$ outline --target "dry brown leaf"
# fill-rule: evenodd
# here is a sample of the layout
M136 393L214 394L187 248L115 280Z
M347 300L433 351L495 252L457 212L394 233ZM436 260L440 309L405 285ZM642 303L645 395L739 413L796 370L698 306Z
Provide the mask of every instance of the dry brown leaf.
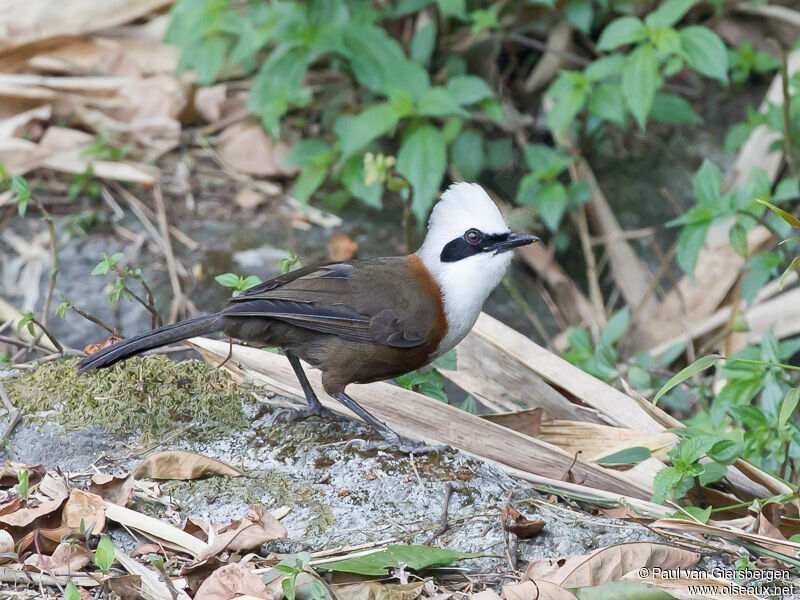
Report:
M208 475L220 475L236 477L246 476L243 471L219 460L191 452L178 450L168 450L154 453L146 457L133 472L134 477L139 478L186 480L196 479Z
M15 527L19 528L32 526L40 518L48 516L59 510L64 502L63 499L46 501L34 506L26 506L15 511L6 514L0 515L0 523L9 527Z
M285 539L288 533L285 527L270 513L260 506L254 504L251 508L253 515L239 520L234 521L228 525L219 529L215 538L197 559L202 560L226 550L237 552L251 550L265 543L279 539Z
M760 535L785 541L786 539L780 528L781 520L785 513L785 508L783 504L778 502L767 502L761 508L757 520L756 533Z
M135 480L133 474L123 475L118 476L105 474L97 474L92 476L89 487L89 491L100 496L105 500L124 507L130 500L133 494L135 484Z
M17 474L24 470L28 470L29 485L31 486L39 482L44 476L46 472L42 465L29 466L23 463L9 462L0 467L0 487L12 487L18 483L18 479Z
M251 573L247 567L238 563L232 563L216 570L202 583L195 596L195 600L231 600L242 595L247 595L266 600L272 600L273 596L269 592L266 586L258 575Z
M162 544L166 547L189 553L196 557L203 553L208 546L204 542L168 523L127 508L106 501L105 506L107 518L130 528L135 529L150 539Z
M48 472L38 485L37 490L38 493L43 494L51 498L60 500L66 498L70 492L66 482L62 476L55 476Z
M503 586L503 598L506 600L578 600L576 596L569 591L558 585L547 581L524 581L519 583Z
M481 415L482 418L497 424L530 436L535 437L539 435L542 418L543 408L535 408L519 411Z
M469 600L503 600L497 593L490 589L487 589L483 591L469 596Z
M96 353L103 349L116 343L123 340L122 338L115 336L111 336L106 339L100 342L95 343L87 345L83 350L86 355L91 355Z
M50 575L66 575L77 572L91 562L91 555L83 548L79 544L61 543L56 548L50 557L34 553L24 561L25 565L46 573Z
M141 596L141 590L142 584L140 575L124 575L107 578L104 582L109 591L119 596L120 600L138 600Z
M190 600L188 594L184 591L180 589L170 589L158 573L134 560L130 556L119 550L115 550L116 559L128 573L141 577L141 597L147 600Z
M336 231L327 247L327 252L328 258L332 261L337 262L350 260L356 256L358 248L358 243L345 234Z
M235 203L239 206L245 209L253 209L260 205L266 201L266 196L260 192L246 187L239 190L234 199Z
M247 174L263 176L288 176L297 173L297 168L288 167L285 162L289 152L288 146L284 142L273 143L259 124L243 122L233 124L222 131L219 137L218 151L221 159L228 168Z
M218 121L222 115L222 107L225 102L227 93L227 86L223 84L202 88L195 92L194 101L194 105L200 115L206 122L210 123Z
M685 534L690 532L720 537L724 539L740 539L762 545L770 545L784 553L793 554L800 550L800 543L782 540L748 532L735 528L731 529L710 523L688 522L681 519L663 518L652 523L653 528L661 530L675 530Z
M367 582L337 587L335 591L335 597L339 600L413 600L421 595L426 581L424 581L405 584L383 584L379 582Z
M130 554L131 558L135 558L139 556L147 555L152 553L157 554L163 552L160 546L156 544L150 543L145 543L135 548Z
M21 497L16 497L11 500L0 505L0 515L9 514L15 512L20 509L25 502L25 499Z
M517 509L512 506L507 506L502 511L502 523L503 529L513 534L522 539L526 539L531 537L540 531L544 527L545 522L541 520L530 520L521 514Z
M645 542L633 542L620 544L598 549L588 554L557 558L536 560L529 563L524 575L525 579L549 581L568 588L594 586L610 581L618 580L628 572L645 567L658 566L663 569L687 568L695 564L700 558L699 554L666 544Z
M79 530L82 525L88 530L91 526L92 533L96 535L102 531L105 525L105 505L103 500L99 495L73 488L62 512L63 525L73 530Z

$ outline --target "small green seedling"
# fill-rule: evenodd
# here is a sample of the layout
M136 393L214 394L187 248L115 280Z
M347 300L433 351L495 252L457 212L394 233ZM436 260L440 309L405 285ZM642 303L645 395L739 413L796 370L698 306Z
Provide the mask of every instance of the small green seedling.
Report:
M14 487L14 489L21 497L26 498L28 497L29 487L29 474L28 470L25 469L18 471L17 475L18 483Z
M100 538L94 557L94 561L99 570L104 574L108 574L111 566L115 559L115 552L113 543L107 535L103 534Z
M260 280L257 276L251 275L246 277L242 277L234 273L226 273L215 277L215 281L222 286L233 290L233 297L236 297L246 290L262 282Z

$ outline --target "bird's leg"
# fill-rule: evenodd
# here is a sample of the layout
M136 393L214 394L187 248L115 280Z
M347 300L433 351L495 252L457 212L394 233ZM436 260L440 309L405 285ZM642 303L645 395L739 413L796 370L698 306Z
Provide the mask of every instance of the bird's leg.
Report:
M285 354L289 361L298 379L307 401L308 407L306 414L319 416L324 418L337 419L338 415L322 406L312 387L305 373L299 358L290 352L286 351Z
M336 399L366 422L383 438L382 442L375 443L358 440L363 448L387 450L396 450L407 453L441 452L445 447L430 446L423 443L403 439L393 430L362 407L343 391L332 395Z
M219 364L217 368L221 368L229 361L232 356L233 352L233 348L232 346L233 342L233 338L229 335L229 351L226 357L223 361L223 362Z

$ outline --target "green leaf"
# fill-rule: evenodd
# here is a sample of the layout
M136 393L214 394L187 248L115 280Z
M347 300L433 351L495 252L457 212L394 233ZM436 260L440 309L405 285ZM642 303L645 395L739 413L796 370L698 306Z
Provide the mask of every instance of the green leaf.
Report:
M296 575L294 575L286 578L281 581L281 587L285 597L289 600L295 600L296 596Z
M717 79L723 83L727 82L728 64L728 55L724 44L717 34L702 26L690 26L680 29L681 45L686 62L695 70L709 77Z
M229 44L225 38L219 35L215 35L203 40L192 48L192 51L184 54L184 56L190 56L190 62L197 75L198 81L201 85L207 85L213 83L216 79L222 67Z
M626 61L622 71L622 92L626 103L642 129L645 128L646 121L653 105L656 91L661 86L661 78L658 71L658 61L655 49L646 43L633 51Z
M343 158L349 157L365 147L374 140L394 128L401 116L396 106L392 103L383 103L369 107L351 120L342 141L342 154Z
M598 58L585 68L584 75L589 81L598 82L608 79L610 77L619 73L625 61L625 56L618 53L603 57Z
M604 82L599 84L592 94L588 106L590 113L598 117L612 122L624 128L626 115L624 99L619 84L608 82Z
M568 20L575 28L587 35L590 33L594 12L591 0L578 0L569 4L566 8L565 12Z
M469 113L462 108L457 101L455 96L450 93L447 89L440 87L433 87L428 90L421 96L417 102L415 113L419 116L437 117L454 116L469 117Z
M683 471L674 467L665 467L656 473L653 482L654 495L653 496L653 502L662 503L672 498L674 489L684 480L685 476Z
M773 198L774 201L782 201L794 199L800 197L800 184L797 178L787 178L782 180L777 184Z
M678 239L677 261L686 274L693 278L699 252L703 244L708 230L710 226L710 221L706 221L700 223L688 225L682 229Z
M608 321L601 333L601 341L604 346L611 347L619 340L626 330L628 326L630 318L630 310L628 306L616 312Z
M64 600L82 600L80 593L74 582L69 581L64 589Z
M473 75L461 75L450 78L446 85L447 89L452 97L461 105L470 105L486 99L492 98L494 95L491 89L483 78Z
M620 581L610 581L599 585L590 587L572 588L570 591L580 600L674 600L674 597L662 590L654 586L636 582Z
M794 227L800 227L800 222L797 218L771 203L756 197L755 201L767 207L779 216L785 221Z
M646 447L637 447L639 446L625 449L595 460L594 462L601 465L630 465L639 463L651 457L651 451Z
M94 557L94 561L98 568L103 573L108 573L115 559L115 551L113 543L107 535L101 534Z
M443 17L453 16L462 19L466 19L466 0L436 0Z
M432 21L417 29L410 43L409 48L410 55L413 60L427 66L430 62L431 56L435 46L437 30L435 21Z
M639 18L632 16L623 16L613 21L605 28L600 37L597 46L599 50L606 51L612 50L620 46L637 42L643 40L647 33L647 29Z
M572 158L553 148L544 144L528 144L525 149L525 162L539 180L548 181L554 180L572 164Z
M725 152L731 154L736 152L748 139L753 129L749 123L738 123L728 130L724 144Z
M727 466L714 462L706 463L702 466L703 469L698 477L700 485L704 486L721 480L727 473Z
M553 101L553 107L546 113L547 127L552 131L559 132L568 128L586 103L589 87L578 80L576 76L584 77L580 73L562 72L547 90L546 97Z
M535 202L539 208L542 219L551 231L557 231L567 206L567 197L566 188L560 182L554 181L543 186L536 195Z
M29 489L29 472L27 469L23 469L17 472L17 478L18 482L13 488L16 493L23 498L27 498Z
M238 288L241 278L237 275L233 273L225 273L215 277L216 282L224 287L233 289Z
M488 141L486 145L486 150L487 168L499 171L512 166L514 158L514 152L511 140L506 137L501 139Z
M778 421L779 425L782 427L786 425L797 407L797 406L800 401L800 388L792 388L786 395L780 407Z
M396 171L406 177L413 187L413 198L412 209L418 220L422 222L439 192L446 165L446 146L441 132L434 126L427 124L419 127L410 134L403 142L397 157Z
M473 129L469 129L464 131L458 136L450 147L451 161L453 165L459 174L464 180L469 181L475 180L484 169L485 161L485 156L483 136L479 131Z
M696 199L699 203L704 205L719 206L721 199L721 176L719 168L712 162L706 158L693 179L693 188Z
M455 348L454 348L434 360L431 364L433 368L441 370L448 370L453 371L457 369L457 353Z
M748 250L747 235L744 228L741 224L737 223L733 225L729 231L729 242L736 253L744 258L747 258Z
M461 559L479 557L484 555L479 554L458 552L446 549L419 545L390 545L386 549L360 557L327 563L321 563L315 566L328 570L374 576L381 576L389 574L388 568L400 568L400 563L404 563L411 569L417 571L433 567L450 565Z
M780 278L779 285L779 290L782 290L786 279L790 273L797 269L800 264L800 256L795 256L792 260L789 266L785 269Z
M692 6L696 3L697 0L669 0L663 3L654 11L647 16L645 23L649 28L662 28L671 27L681 20Z
M743 446L743 434L741 429L732 433L733 439L722 439L714 443L707 453L709 458L722 465L728 466L732 464L741 457Z
M593 348L591 338L588 332L584 329L572 326L568 328L568 335L567 340L570 347L578 351L587 355L591 355L593 352Z
M687 101L681 97L673 94L656 93L650 115L651 118L657 121L668 124L689 124L687 123L701 124L705 121L695 112Z
M722 358L716 354L711 354L698 359L683 369L678 373L668 380L666 384L659 390L653 400L655 406L659 399L676 386L697 374L709 368Z

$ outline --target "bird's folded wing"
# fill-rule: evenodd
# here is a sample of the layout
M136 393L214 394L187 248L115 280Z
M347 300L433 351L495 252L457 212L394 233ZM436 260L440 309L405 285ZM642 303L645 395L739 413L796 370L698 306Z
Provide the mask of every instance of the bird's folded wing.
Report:
M271 318L307 329L338 336L350 341L400 347L415 347L425 342L426 323L412 322L401 314L406 305L388 305L380 301L371 302L370 290L352 285L353 264L339 263L315 268L303 269L263 283L230 300L228 306L222 311L226 316ZM350 305L358 303L358 310Z

